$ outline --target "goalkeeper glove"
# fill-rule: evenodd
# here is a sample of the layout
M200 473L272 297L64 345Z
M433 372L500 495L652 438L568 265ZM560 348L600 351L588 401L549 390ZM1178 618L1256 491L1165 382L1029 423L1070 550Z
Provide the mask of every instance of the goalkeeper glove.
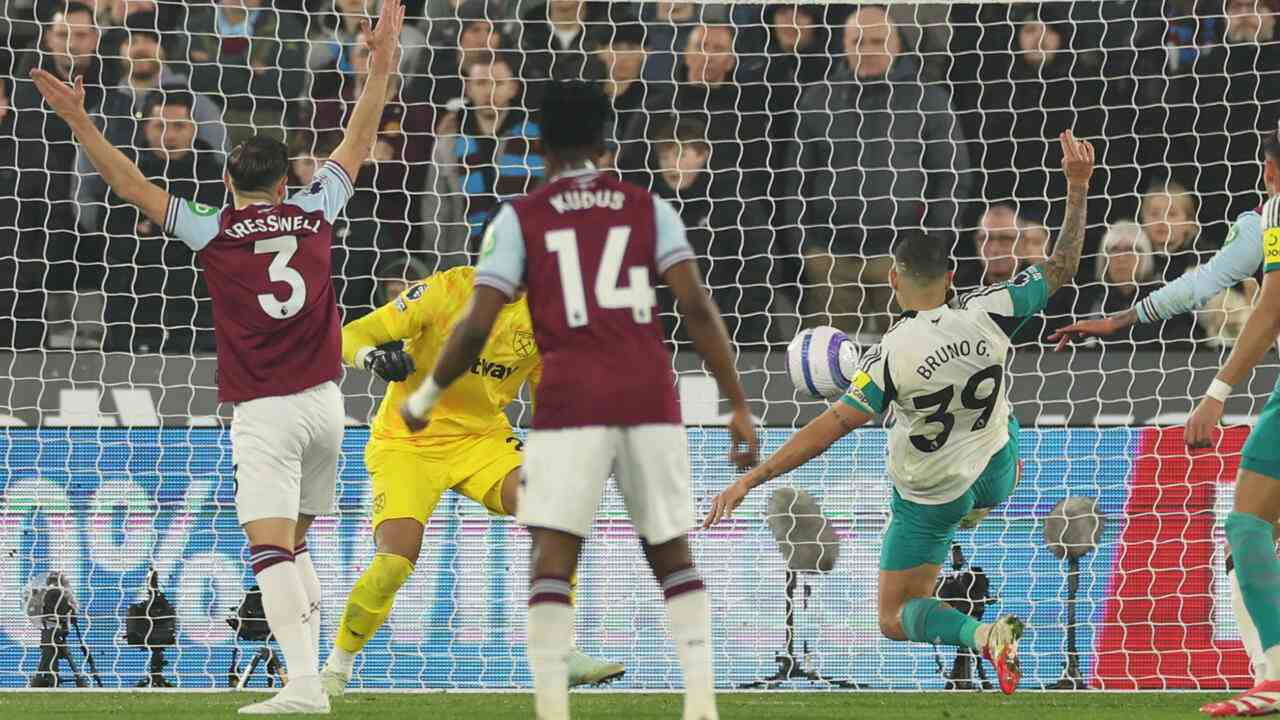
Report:
M364 367L374 373L387 382L400 382L405 380L416 370L413 358L403 350L387 350L376 348L366 354L363 363Z

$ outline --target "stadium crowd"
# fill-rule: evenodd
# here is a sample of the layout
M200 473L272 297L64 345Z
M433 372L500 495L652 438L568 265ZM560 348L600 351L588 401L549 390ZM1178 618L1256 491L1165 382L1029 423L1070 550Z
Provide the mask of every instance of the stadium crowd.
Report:
M1238 214L1260 205L1260 133L1277 129L1280 57L1274 0L907 5L903 7L558 0L421 0L410 3L400 67L372 157L366 164L333 248L335 281L348 320L366 312L429 271L471 262L486 221L500 202L530 189L543 175L537 111L541 84L549 78L584 77L602 81L616 110L606 166L675 203L738 345L750 347L787 341L801 325L829 324L868 336L884 331L892 315L888 251L899 229L921 227L955 248L959 289L1001 282L1048 254L1065 198L1055 139L1067 127L1096 144L1101 166L1091 190L1088 254L1073 289L1018 333L1018 342L1046 346L1045 335L1071 320L1124 309L1212 256ZM377 0L0 1L0 146L0 348L90 348L167 353L208 352L213 344L208 304L192 254L179 243L150 243L162 231L107 191L28 80L31 67L84 81L92 114L153 181L209 206L226 201L221 170L225 152L255 131L276 134L293 150L291 185L304 188L332 148L367 73L359 19L376 13ZM1216 296L1196 318L1137 327L1107 345L1150 349L1230 342L1247 317L1255 283Z

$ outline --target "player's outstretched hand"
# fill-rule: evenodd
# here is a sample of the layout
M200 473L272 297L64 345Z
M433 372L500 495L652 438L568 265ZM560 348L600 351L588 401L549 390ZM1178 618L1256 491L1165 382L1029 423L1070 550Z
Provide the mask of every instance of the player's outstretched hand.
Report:
M1093 146L1087 141L1077 140L1070 129L1060 134L1060 143L1063 153L1062 168L1070 186L1076 186L1087 185L1094 169L1095 153Z
M382 4L376 27L371 30L367 21L362 21L361 29L365 37L365 43L370 52L370 72L390 73L396 64L400 50L400 36L405 14L405 9L401 0L385 0Z
M745 471L755 466L758 461L759 443L755 421L748 406L744 405L735 409L729 422L728 427L731 438L730 459L740 471Z
M745 498L750 490L743 480L739 479L715 497L702 525L703 529L709 528L723 520L728 519Z
M407 400L400 404L399 412L402 419L411 432L419 432L425 429L429 423L429 418L425 417L421 418L413 414L409 408Z
M1213 447L1213 433L1220 423L1224 410L1224 404L1214 398L1204 397L1199 403L1187 420L1184 433L1184 441L1189 449L1209 449Z
M1047 340L1057 343L1054 351L1062 351L1071 342L1078 342L1091 337L1107 337L1127 327L1115 317L1106 317L1102 318L1079 321L1063 327L1050 334Z
M367 354L364 361L365 368L373 372L386 382L401 382L408 378L415 370L415 364L412 356L402 350L392 350L374 349Z
M34 84L56 114L69 124L74 120L89 117L85 108L85 92L82 76L77 76L72 87L45 70L33 69L30 74Z

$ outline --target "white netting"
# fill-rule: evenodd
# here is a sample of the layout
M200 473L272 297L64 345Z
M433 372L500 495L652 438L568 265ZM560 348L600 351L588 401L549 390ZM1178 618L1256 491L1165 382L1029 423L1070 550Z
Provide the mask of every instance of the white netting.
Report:
M1100 546L1081 566L1076 642L1083 677L1106 688L1245 684L1248 671L1224 598L1216 520L1228 506L1236 455L1187 458L1177 433L1140 426L1177 423L1247 314L1254 286L1247 281L1214 298L1208 309L1064 356L1048 353L1044 335L1073 318L1121 311L1214 254L1237 216L1261 204L1260 136L1277 128L1280 58L1274 4L1265 0L1069 3L899 3L887 14L873 6L733 4L418 0L410 6L400 78L332 251L339 301L348 320L368 312L405 283L472 260L477 233L497 202L525 190L541 176L536 108L541 83L552 76L604 81L617 107L606 164L676 203L736 342L749 392L762 401L770 449L821 407L793 396L782 354L799 327L832 324L869 343L888 323L887 249L898 231L922 227L956 248L958 287L999 282L1047 252L1066 203L1055 139L1067 127L1098 145L1085 261L1076 281L1020 332L1011 381L1026 465L1019 492L961 545L989 575L1001 608L1029 619L1024 659L1029 684L1056 682L1067 656L1064 566L1042 547L1038 523L1064 495L1096 496L1108 521ZM127 606L139 597L151 566L178 611L178 645L168 650L169 677L184 686L223 685L236 643L224 617L250 582L232 504L228 439L215 400L209 305L191 254L107 191L27 79L32 66L85 76L91 112L109 138L173 193L220 205L223 152L252 131L275 133L292 147L291 187L303 187L336 140L360 85L364 62L353 31L374 0L341 0L75 3L0 1L0 345L7 368L0 391L5 431L0 525L0 686L20 686L37 671L40 632L23 617L27 583L61 569L81 601L80 626L107 685L130 685L144 675L147 656L122 642ZM449 495L429 527L422 561L357 672L365 687L507 687L529 683L523 648L527 534ZM878 687L942 686L933 650L880 640L874 608L876 556L888 509L880 428L859 431L791 479L820 499L842 535L842 559L832 574L802 579L795 653L826 675ZM719 682L740 683L771 673L785 643L783 562L764 523L765 494L750 500L738 525L700 537L697 550L714 597ZM578 639L584 651L625 661L629 687L667 687L678 680L658 597L612 494L582 565ZM347 590L371 557L362 427L382 388L354 370L343 380L352 424L345 447L340 515L317 524L310 546L325 585L325 634L331 638ZM731 479L711 380L693 370L680 379L692 446L698 506ZM1276 371L1270 360L1249 397L1264 397ZM681 370L691 370L686 339L672 321Z

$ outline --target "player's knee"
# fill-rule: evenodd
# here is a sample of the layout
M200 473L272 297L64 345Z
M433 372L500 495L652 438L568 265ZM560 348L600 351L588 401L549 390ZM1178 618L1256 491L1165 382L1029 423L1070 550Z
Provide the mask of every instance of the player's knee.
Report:
M422 538L422 526L413 519L399 518L383 522L378 526L376 534L377 552L381 554L395 555L405 559L411 564L416 564L420 554Z
M886 612L882 611L879 615L879 627L880 631L885 638L892 640L906 640L907 638L902 625L900 609L896 609L892 612Z
M667 542L653 545L641 538L641 548L651 569L655 576L660 581L672 573L693 566L693 559L685 536L681 536Z

